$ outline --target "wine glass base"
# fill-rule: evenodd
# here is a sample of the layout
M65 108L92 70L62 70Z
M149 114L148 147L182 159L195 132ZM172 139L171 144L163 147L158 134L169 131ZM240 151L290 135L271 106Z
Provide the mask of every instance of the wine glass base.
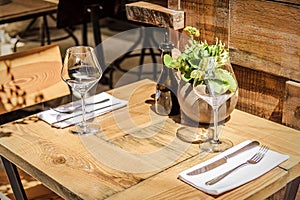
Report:
M183 127L178 128L176 134L179 139L185 142L196 144L198 144L207 141L212 138L212 134L214 134L208 130L203 129L198 127L185 126L181 126Z
M205 152L222 152L232 147L233 145L233 144L230 140L226 139L220 139L219 142L215 142L212 140L210 140L206 142L200 144L200 149Z
M81 124L83 123L81 123L77 125L72 127L70 130L71 133L79 135L92 135L100 132L100 128L99 124L91 122L89 123Z

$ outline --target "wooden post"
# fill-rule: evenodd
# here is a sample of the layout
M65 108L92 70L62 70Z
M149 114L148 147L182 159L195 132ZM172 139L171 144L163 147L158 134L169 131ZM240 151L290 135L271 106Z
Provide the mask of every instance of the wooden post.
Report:
M300 130L300 83L299 83L292 81L287 81L286 84L286 94L285 99L283 105L283 114L282 123L286 125Z

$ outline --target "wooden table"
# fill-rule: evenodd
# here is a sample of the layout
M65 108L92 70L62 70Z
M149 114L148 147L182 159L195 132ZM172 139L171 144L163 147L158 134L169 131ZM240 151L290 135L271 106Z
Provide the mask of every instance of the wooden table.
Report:
M18 21L21 21L29 19L33 19L26 29L29 29L38 17L43 17L43 29L41 39L41 46L45 46L45 40L46 38L47 44L51 44L50 30L48 25L47 14L54 19L51 15L56 13L58 8L58 1L52 0L54 1L48 0L13 0L12 2L4 5L0 6L0 24L10 23ZM72 32L72 31L66 28L62 29L69 35L58 38L52 41L58 41L70 37L72 37L76 45L78 45L78 40Z
M42 0L13 0L11 3L0 6L0 24L9 23L33 18L53 13L56 13L57 9L57 4L55 3L50 2Z
M231 139L235 145L248 139L257 140L262 144L267 144L271 149L291 156L288 160L261 177L240 187L219 196L211 196L200 191L177 179L178 174L182 171L189 168L214 156L216 154L199 153L199 145L185 143L176 138L176 131L180 124L176 122L179 118L171 118L167 116L158 116L151 109L153 101L152 95L155 91L155 82L144 80L115 89L109 92L119 98L129 100L128 106L97 118L102 127L102 134L87 136L78 136L69 133L68 129L57 129L40 120L32 120L33 116L0 126L0 153L4 157L38 180L65 199L194 199L261 199L266 198L285 186L300 175L300 131L295 130L249 114L236 110L231 115L231 119L225 124L222 135Z

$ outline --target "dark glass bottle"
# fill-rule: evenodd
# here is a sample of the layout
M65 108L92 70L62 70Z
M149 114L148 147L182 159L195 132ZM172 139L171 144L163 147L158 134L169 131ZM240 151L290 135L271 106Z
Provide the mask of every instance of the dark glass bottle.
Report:
M180 108L177 98L177 94L178 84L177 80L175 78L173 69L169 68L164 65L163 65L160 76L159 76L156 87L155 104L155 112L161 115L170 115L170 116L179 114ZM160 44L162 63L163 61L163 57L167 54L171 55L172 50L174 46L169 40L168 32L166 32L165 35L164 42Z

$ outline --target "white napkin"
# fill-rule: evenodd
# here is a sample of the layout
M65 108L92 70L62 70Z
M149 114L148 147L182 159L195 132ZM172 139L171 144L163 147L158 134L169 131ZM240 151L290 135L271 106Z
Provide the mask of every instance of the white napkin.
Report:
M98 116L106 113L113 110L126 106L128 102L124 100L119 99L105 92L103 92L96 95L86 98L85 101L88 104L93 102L94 101L96 104L86 106L86 118L87 120ZM38 112L37 117L54 126L58 128L64 128L73 125L82 121L82 113L81 109L79 109L74 112L70 114L66 113L62 113L58 112L53 109L51 109L39 113ZM81 101L77 101L73 103L75 104L73 105L81 105ZM95 102L98 102L107 99L109 100L102 103L98 103L98 104ZM69 105L65 105L63 106L67 106Z
M272 169L281 163L289 158L289 156L276 152L269 150L260 162L256 164L252 165L247 165L233 172L229 175L217 183L213 185L206 185L205 183L210 180L230 170L249 159L257 152L260 147L258 146L254 148L239 154L234 157L228 159L226 163L215 168L207 172L196 175L191 176L186 174L187 173L213 162L243 147L252 141L247 140L231 148L208 160L204 162L190 168L180 173L178 178L191 185L209 194L218 195L229 190L233 189L246 183L264 174Z

